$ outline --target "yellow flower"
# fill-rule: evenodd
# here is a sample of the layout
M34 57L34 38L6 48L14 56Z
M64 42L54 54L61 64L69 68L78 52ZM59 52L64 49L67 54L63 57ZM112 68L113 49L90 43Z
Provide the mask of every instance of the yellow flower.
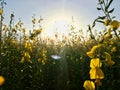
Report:
M88 52L87 51L87 55L91 58L95 57L94 56L94 54L97 48L101 47L101 45L96 45L94 46L93 46L91 50Z
M106 39L112 38L111 32L111 28L110 30L109 28L106 36Z
M92 59L90 63L90 67L91 67L89 74L90 72L90 78L93 79L103 79L104 78L104 74L100 68L102 65L102 63L101 63L99 58L94 58L96 59Z
M115 30L119 28L119 22L116 20L115 20L111 22L110 27L112 30Z
M111 55L109 53L105 52L104 53L106 57L106 61L112 60L111 59Z
M116 52L117 50L118 49L114 46L113 48L112 46L111 52Z
M13 44L15 44L16 43L14 39L12 39L9 41Z
M23 52L23 56L26 57L27 55L27 53L25 52Z
M25 27L24 29L23 27L22 32L25 33L26 31Z
M42 61L42 65L45 65L45 61L43 59Z
M32 52L32 47L29 47L30 52Z
M2 15L3 11L1 7L0 10L0 15Z
M29 60L31 58L29 52L26 52L26 56Z
M106 65L109 66L111 66L115 64L115 63L112 59L111 61L111 57L109 53L105 52L104 51L106 58L105 62L106 60Z
M110 20L106 19L103 24L106 26L108 26L110 22Z
M84 86L85 90L95 90L95 85L93 81L87 80L84 82L83 88Z
M93 54L98 47L99 49L99 45L96 45L92 47L91 52L93 52Z
M92 68L101 67L102 65L102 63L101 63L99 58L94 58L96 59L91 59L90 66Z
M111 29L108 29L108 30L107 34L110 35L111 35Z
M98 67L90 69L90 73L89 71L90 75L90 79L103 79L104 78L104 74L102 70Z
M41 58L38 58L38 62L41 62Z
M111 66L115 64L116 63L112 60L108 60L106 63L107 66Z
M33 63L32 62L29 58L28 61L29 63Z
M0 86L3 85L4 81L5 83L5 78L2 76L0 76Z
M27 48L31 47L31 44L28 42L25 43L25 48Z
M22 60L21 58L20 63L24 63L25 59L24 61L24 57L22 57Z
M87 55L91 58L95 57L94 56L94 53L90 51L86 53L88 54Z

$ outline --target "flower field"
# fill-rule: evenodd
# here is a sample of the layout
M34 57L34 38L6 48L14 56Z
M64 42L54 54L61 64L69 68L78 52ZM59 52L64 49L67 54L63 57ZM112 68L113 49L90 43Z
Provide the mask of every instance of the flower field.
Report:
M84 31L79 31L79 36L77 36L73 27L75 26L70 27L71 32L69 37L62 35L63 41L58 40L58 34L55 34L56 41L48 38L46 39L41 39L41 34L43 30L41 23L44 20L41 18L37 20L34 16L31 21L33 28L28 35L27 28L24 27L24 23L20 20L16 23L14 23L14 14L11 14L9 24L6 24L4 21L4 8L7 2L0 0L1 4L0 13L0 90L118 90L120 83L120 27L120 21L110 14L115 10L110 8L111 4L115 1L111 0L98 0L98 6L97 8L98 12L103 12L103 16L99 16L88 26L88 30L87 32L89 36L86 38L80 34ZM104 25L103 30L96 34L93 33L97 30L96 25ZM35 29L36 23L40 27Z

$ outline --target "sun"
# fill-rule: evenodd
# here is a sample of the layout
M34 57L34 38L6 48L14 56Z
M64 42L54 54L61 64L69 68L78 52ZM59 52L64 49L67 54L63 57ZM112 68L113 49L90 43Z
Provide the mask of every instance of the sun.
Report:
M43 26L45 30L43 31L43 35L41 36L46 37L48 37L52 39L55 39L55 35L57 32L59 39L63 39L62 38L63 35L67 36L69 33L70 29L69 28L71 27L69 27L71 23L71 18L65 15L61 14L57 15L59 14L55 15L54 13L53 17L51 14L51 17L48 18L46 22L45 21Z
M58 13L54 12L50 12L52 13L44 19L43 26L43 31L41 36L44 38L46 38L46 37L54 40L55 38L56 40L55 34L59 35L58 36L58 40L62 40L64 39L63 36L67 37L68 38L70 37L67 35L71 35L69 34L71 31L71 26L72 26L76 27L74 29L75 31L79 31L81 28L82 23L80 21L77 15L71 12L67 12L67 11L65 12ZM84 31L85 33L85 30Z

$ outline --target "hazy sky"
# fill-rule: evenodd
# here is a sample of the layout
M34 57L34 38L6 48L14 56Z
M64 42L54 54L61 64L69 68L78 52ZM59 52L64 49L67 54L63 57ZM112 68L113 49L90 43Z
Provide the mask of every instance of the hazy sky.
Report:
M58 22L60 18L63 17L63 19L70 20L72 21L72 15L74 18L74 22L76 23L75 25L81 29L87 30L87 25L93 22L94 19L101 13L97 11L96 6L97 8L97 0L4 0L8 3L7 4L4 9L5 12L4 12L6 19L6 21L8 21L10 17L10 14L14 12L15 16L15 22L17 22L19 18L24 22L24 26L29 29L32 27L32 23L31 22L33 14L35 14L36 18L39 18L41 15L44 20L44 26L49 27L45 29L49 29L52 30L55 25L55 22L56 24L58 19ZM115 9L114 15L120 20L120 15L119 17L120 12L119 8L120 4L120 0L114 0L112 5ZM59 28L60 28L59 24L58 27Z

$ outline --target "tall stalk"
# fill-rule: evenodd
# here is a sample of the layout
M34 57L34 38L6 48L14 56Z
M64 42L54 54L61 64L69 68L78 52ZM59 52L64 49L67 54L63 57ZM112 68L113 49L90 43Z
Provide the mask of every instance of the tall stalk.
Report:
M1 13L0 18L0 62L1 60L1 54L2 50L1 52L2 47L1 49L2 43L2 27L3 15ZM3 3L1 1L1 4L2 8L1 8L3 12Z
M0 16L0 62L2 58L2 53L1 55L2 51L2 27L3 23L2 25L3 19L3 12L4 4L6 4L4 1L4 0L1 1L1 6L2 12Z

